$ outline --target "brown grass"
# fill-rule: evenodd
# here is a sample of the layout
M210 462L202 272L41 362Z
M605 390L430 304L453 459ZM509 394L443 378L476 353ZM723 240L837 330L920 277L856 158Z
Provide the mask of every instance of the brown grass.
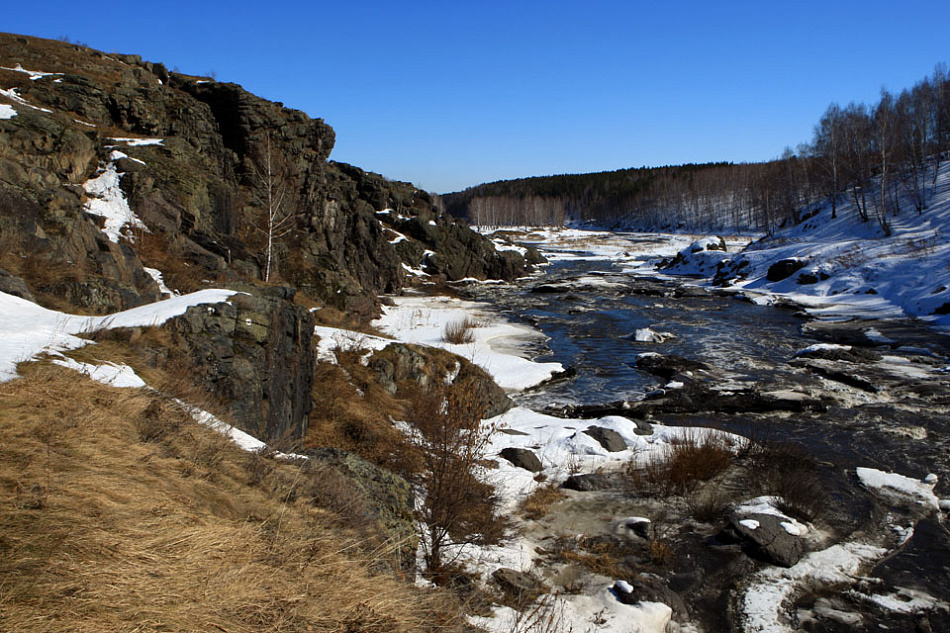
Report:
M444 326L442 339L446 342L454 344L466 344L474 341L474 334L472 330L479 326L478 322L466 316L463 320L448 323Z
M308 432L304 442L305 446L331 446L354 452L370 461L383 464L392 463L394 454L404 441L404 436L392 425L392 419L405 419L405 405L398 401L371 378L369 370L360 363L357 354L337 354L341 364L317 363L313 385L313 407L310 414Z
M550 484L536 487L523 501L521 505L522 512L525 517L532 520L538 520L549 514L552 506L566 496L557 483L548 483Z
M820 477L819 464L799 446L792 443L775 441L765 437L753 437L741 453L741 462L744 468L748 487L760 494L780 496L780 509L794 517L808 521L812 521L824 515L828 508L829 496L826 488Z
M149 393L106 388L61 368L34 362L21 368L24 378L0 385L0 609L4 631L286 631L400 631L457 630L458 619L435 592L422 594L392 576L369 571L386 553L363 550L350 534L334 526L333 513L313 506L301 494L289 501L285 485L267 490L275 471L291 482L305 476L296 466L274 462L264 472L249 462L258 458L240 451Z
M627 470L628 479L636 492L658 496L685 495L694 490L699 483L712 479L723 472L733 463L734 454L723 436L711 433L701 440L689 435L676 442L672 442L660 452L653 454L642 468L632 463Z
M152 231L136 230L134 234L135 240L135 251L145 266L161 270L166 287L185 294L196 291L208 285L203 280L216 281L217 272L204 269L188 260L182 244L185 238L181 236L172 237L161 231Z

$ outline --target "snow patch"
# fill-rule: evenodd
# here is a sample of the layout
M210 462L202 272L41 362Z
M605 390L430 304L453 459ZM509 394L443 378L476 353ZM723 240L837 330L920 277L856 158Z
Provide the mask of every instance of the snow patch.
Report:
M926 483L916 479L893 473L889 473L875 469L859 467L856 471L859 479L865 487L882 495L908 500L933 509L939 509L939 500L933 491L934 484Z
M85 212L104 219L105 223L102 230L113 243L118 243L122 237L132 241L132 235L129 229L136 228L148 231L147 227L134 213L131 209L120 186L121 175L113 162L111 162L95 177L82 185L89 197L84 207Z

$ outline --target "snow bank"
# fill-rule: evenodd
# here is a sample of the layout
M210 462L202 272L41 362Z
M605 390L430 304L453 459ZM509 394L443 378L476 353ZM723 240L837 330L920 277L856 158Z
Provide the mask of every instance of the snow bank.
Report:
M109 363L95 364L80 362L68 357L61 357L53 360L53 363L84 374L94 381L118 388L138 388L145 387L146 383L128 365Z
M849 542L808 554L797 564L789 568L769 567L757 573L739 604L742 629L747 632L776 633L792 633L800 629L785 621L784 615L785 611L784 603L806 587L812 588L816 585L851 584L855 582L861 568L882 557L888 550L868 544Z
M314 332L320 339L316 351L318 361L337 364L336 350L362 352L365 356L364 361L375 351L380 351L390 344L397 341L359 332L323 326L316 326Z
M0 120L7 120L12 118L18 114L11 105L6 104L0 104Z
M488 310L488 305L445 297L444 296L393 297L394 306L383 306L383 315L372 324L380 331L402 342L439 347L463 357L487 371L501 387L508 391L519 391L539 384L564 369L559 363L537 363L527 358L526 344L544 337L540 333L529 327L510 323ZM446 326L466 321L476 324L470 331L473 342L458 344L450 343L444 340Z
M95 317L72 315L46 309L26 300L0 292L0 382L16 378L16 364L30 359L43 352L53 352L79 348L91 342L76 335L103 329L159 325L171 318L182 314L191 306L225 301L236 292L228 290L203 290L198 292L135 308L111 315Z
M672 617L672 609L666 605L654 602L641 602L634 605L624 605L614 596L608 586L593 595L565 595L542 598L538 604L526 607L523 613L509 607L495 606L491 617L469 616L470 623L492 633L506 633L536 631L572 631L578 633L596 632L611 633L665 633Z

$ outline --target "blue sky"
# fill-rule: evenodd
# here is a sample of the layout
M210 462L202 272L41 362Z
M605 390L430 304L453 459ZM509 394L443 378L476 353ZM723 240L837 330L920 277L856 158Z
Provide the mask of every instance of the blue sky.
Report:
M214 72L218 80L238 82L251 92L325 119L337 132L332 158L440 193L498 179L694 162L767 160L810 139L814 123L831 102L876 101L882 87L898 91L929 75L937 62L950 62L950 1L921 1L675 2L600 1L570 2L394 2L306 2L198 2L128 3L98 10L72 2L17 3L4 9L0 30L51 38L65 36L104 51L134 53L193 75Z

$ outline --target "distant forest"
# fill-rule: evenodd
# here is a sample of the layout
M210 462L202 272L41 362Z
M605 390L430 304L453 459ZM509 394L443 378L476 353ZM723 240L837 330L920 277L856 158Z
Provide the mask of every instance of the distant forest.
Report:
M761 163L714 163L627 169L598 173L536 177L488 183L440 197L447 211L474 224L489 226L532 225L563 225L569 222L582 222L606 228L641 230L752 230L770 233L779 226L798 222L815 204L831 201L834 214L841 199L848 196L855 202L859 221L876 221L888 233L890 215L901 210L898 205L899 193L908 193L916 212L923 212L936 184L936 174L941 160L950 154L950 78L946 64L938 64L932 75L896 95L883 89L877 104L831 104L815 126L813 138L795 151L788 147L779 159Z

